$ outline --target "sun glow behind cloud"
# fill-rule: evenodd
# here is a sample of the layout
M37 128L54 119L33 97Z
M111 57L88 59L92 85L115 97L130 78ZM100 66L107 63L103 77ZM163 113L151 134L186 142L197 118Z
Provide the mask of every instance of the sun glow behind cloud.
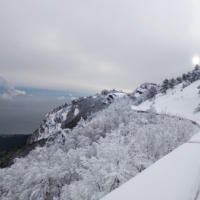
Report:
M199 57L198 56L194 56L196 57L193 57L192 61L194 65L198 65L200 60L199 61Z

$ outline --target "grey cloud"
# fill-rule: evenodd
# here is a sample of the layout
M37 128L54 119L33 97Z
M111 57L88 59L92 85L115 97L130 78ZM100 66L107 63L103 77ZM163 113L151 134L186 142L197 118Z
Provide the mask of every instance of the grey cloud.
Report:
M200 14L198 10L200 3L195 0L160 1L156 0L150 1L127 0L123 1L80 1L82 0L70 1L59 0L29 1L21 0L17 2L2 1L0 4L0 23L1 27L0 40L0 65L1 73L6 74L9 79L14 81L17 85L47 88L98 91L105 88L109 89L118 88L131 91L143 82L159 82L163 79L179 75L190 70L193 66L191 60L194 55L200 55L200 30L199 26Z
M8 81L5 77L6 76L0 75L0 87L2 87L4 89L2 93L0 93L0 99L6 100L10 100L14 98L13 97L20 95L26 95L26 92L24 91L19 90L14 88Z
M14 89L12 90L11 90L6 93L0 94L0 98L4 100L11 100L15 97L19 95L26 95L26 92L25 91L21 91Z
M15 90L17 89L14 89L10 90L6 93L0 94L0 98L6 100L12 100L15 96L22 95L26 95L26 92L25 91Z

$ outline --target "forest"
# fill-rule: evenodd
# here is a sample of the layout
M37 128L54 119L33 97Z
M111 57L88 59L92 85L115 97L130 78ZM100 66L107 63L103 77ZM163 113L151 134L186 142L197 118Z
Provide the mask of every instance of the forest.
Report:
M66 129L52 138L50 138L44 147L38 147L32 151L25 158L15 159L15 163L10 168L0 169L0 199L5 200L43 200L81 200L98 200L127 181L182 144L188 140L193 135L199 131L198 127L190 121L176 116L170 116L166 113L156 114L153 108L143 113L132 110L131 106L134 102L129 98L125 97L114 101L108 108L94 114L90 120L81 120L75 128L71 129Z

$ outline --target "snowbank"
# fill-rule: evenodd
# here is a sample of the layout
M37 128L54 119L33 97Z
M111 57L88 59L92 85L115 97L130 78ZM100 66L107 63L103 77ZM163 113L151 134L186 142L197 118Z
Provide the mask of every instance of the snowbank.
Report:
M189 140L189 143L200 143L200 133L196 134Z
M102 200L148 200L189 200L198 199L198 192L200 188L200 144L198 143L200 140L200 133L190 139L189 143L184 144L166 156L161 159L138 175L114 191L105 196Z
M131 105L131 109L137 111L147 111L148 110L147 107L145 107L139 106L141 107L137 106Z

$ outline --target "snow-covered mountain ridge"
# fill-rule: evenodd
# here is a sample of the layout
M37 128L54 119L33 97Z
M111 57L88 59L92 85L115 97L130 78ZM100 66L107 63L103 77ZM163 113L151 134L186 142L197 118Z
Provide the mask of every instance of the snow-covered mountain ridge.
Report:
M187 86L188 87L183 88L183 83L181 83L173 88L174 89L168 89L166 93L167 94L160 93L156 95L154 99L144 101L139 105L131 108L141 110L147 110L152 107L154 107L157 113L162 113L164 112L173 115L181 116L181 117L193 120L200 124L200 112L195 112L195 110L198 106L200 102L200 94L198 93L199 89L197 88L200 84L200 80L198 80Z
M114 91L116 90L109 91L106 90L102 91L101 95L96 95L87 97L83 97L72 101L68 104L65 104L53 110L47 114L37 130L32 134L29 138L27 142L29 144L45 139L56 136L59 133L60 137L64 137L65 133L64 129L65 130L70 129L76 126L77 124L81 119L81 118L85 120L89 118L94 113L106 108L116 99L129 96L125 93L121 91Z
M74 100L68 104L60 106L47 114L37 130L30 137L27 142L29 144L45 139L55 137L59 134L61 139L65 138L66 130L74 127L78 124L81 119L87 120L93 116L90 115L108 107L116 98L120 98L125 96L129 96L134 102L134 104L139 106L135 109L146 110L153 106L157 112L165 112L169 114L177 115L200 123L200 113L194 113L195 108L197 108L199 100L199 96L197 87L200 85L200 67L197 65L192 71L182 75L182 77L173 78L169 80L165 79L161 85L153 83L143 83L140 87L136 88L132 94L127 94L123 92L114 90L111 91L105 90L102 91L101 95L96 95L88 97L81 98Z
M48 137L53 137L57 134L63 135L65 134L64 130L75 127L82 117L85 120L92 116L90 115L106 108L116 99L127 97L134 99L138 97L149 89L153 86L155 87L159 87L159 85L152 83L144 83L134 91L131 95L127 93L120 91L113 90L109 91L104 89L99 96L99 94L92 96L86 97L82 97L78 99L74 100L67 104L62 105L56 108L47 114L38 128L28 139L27 144L31 144L40 140L50 138Z

